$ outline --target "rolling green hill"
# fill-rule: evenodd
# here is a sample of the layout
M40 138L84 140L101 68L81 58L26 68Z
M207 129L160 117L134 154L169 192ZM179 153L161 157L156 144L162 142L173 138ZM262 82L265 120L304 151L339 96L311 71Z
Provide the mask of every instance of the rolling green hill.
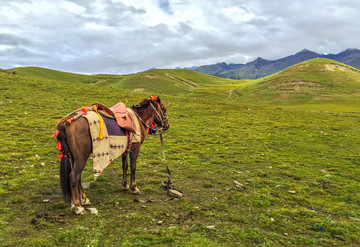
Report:
M229 84L238 83L238 81L206 75L195 71L184 69L163 69L153 70L127 75L109 75L105 74L97 75L86 75L63 72L54 70L36 67L21 67L7 70L9 72L16 71L19 76L26 76L52 80L72 82L93 83L100 85L137 91L139 92L160 93L174 95L180 95L192 92L195 88L201 88L205 86L217 86Z
M88 83L93 82L93 80L92 76L79 74L65 72L49 69L37 67L17 67L19 68L15 68L7 70L8 71L16 71L17 74L21 76L26 76L40 78L52 80L56 80L72 82L79 82Z
M360 93L360 71L354 68L332 60L326 59L313 59L297 64L282 71L267 77L252 81L236 91L236 100L243 102L261 103L275 105L322 105L326 106L337 105L351 106L353 110L360 105L359 97Z
M206 75L195 71L184 69L156 69L128 75L84 75L34 67L15 68L7 71L17 71L18 76L27 76L40 79L63 81L71 83L83 83L116 89L122 89L151 94L163 94L181 96L191 96L197 98L215 99L221 102L225 101L267 104L272 105L284 105L294 107L303 107L310 109L345 111L359 111L360 101L360 71L352 67L329 59L320 58L306 61L269 76L255 80L232 80Z
M195 89L201 88L207 86L217 86L231 84L238 82L234 80L220 78L203 74L198 72L193 71L184 69L159 69L157 70L151 70L126 76L125 78L120 81L116 82L113 86L116 88L121 88L133 90L137 91L141 91L153 93L159 92L172 95L182 95L194 92Z
M75 82L86 83L90 84L91 83L104 84L106 85L110 83L115 83L127 76L125 75L111 75L107 74L91 75L86 75L66 72L38 67L16 67L18 68L9 69L5 71L10 72L16 71L17 75L22 76L34 77L34 78L51 80L58 81Z

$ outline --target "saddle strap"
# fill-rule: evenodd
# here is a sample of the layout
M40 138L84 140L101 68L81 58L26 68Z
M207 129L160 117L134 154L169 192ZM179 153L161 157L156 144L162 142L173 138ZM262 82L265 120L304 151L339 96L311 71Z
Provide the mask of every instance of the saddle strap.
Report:
M104 111L108 114L112 116L114 116L114 114L112 110L106 106L100 103L94 103L93 106L96 106L99 110L103 110Z
M98 116L99 117L100 125L100 130L99 139L102 140L103 138L103 137L104 121L102 117L98 111L98 107L97 105L93 105L94 109L94 110Z

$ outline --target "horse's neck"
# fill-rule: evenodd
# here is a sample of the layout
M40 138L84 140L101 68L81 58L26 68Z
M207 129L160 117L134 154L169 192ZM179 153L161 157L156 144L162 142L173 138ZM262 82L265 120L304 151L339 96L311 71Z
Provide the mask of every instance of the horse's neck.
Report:
M145 122L147 126L150 126L153 121L154 114L153 110L150 105L150 103L148 107L143 109L139 111L137 111L137 113L141 119Z

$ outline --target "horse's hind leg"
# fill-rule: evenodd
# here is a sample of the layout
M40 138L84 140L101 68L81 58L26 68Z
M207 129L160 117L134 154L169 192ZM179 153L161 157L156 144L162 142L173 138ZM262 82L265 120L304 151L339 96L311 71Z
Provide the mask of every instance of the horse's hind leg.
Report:
M71 151L73 163L72 170L69 175L72 199L72 208L74 208L76 214L85 214L85 209L81 206L80 193L83 198L87 198L84 196L81 184L81 173L85 167L88 158L91 152L91 140L87 120L83 118L80 118L67 127L66 132L67 139L68 145Z
M83 187L81 181L81 176L80 178L80 183L79 181L78 186L79 196L80 204L83 206L91 205L90 201L87 197L83 189ZM74 159L72 155L70 155L71 157L71 161L73 165L74 163ZM75 206L72 202L72 208L75 208Z
M82 169L77 168L77 172L74 168L71 172L69 176L71 189L72 195L72 205L71 207L75 209L75 213L78 214L83 214L85 213L85 209L81 206L80 199L80 194L79 185L81 178L81 173ZM78 166L80 165L75 162L73 166L74 167Z
M128 156L126 151L122 156L122 163L123 175L122 186L124 191L130 190L129 189L129 185L127 183L127 178L128 162Z

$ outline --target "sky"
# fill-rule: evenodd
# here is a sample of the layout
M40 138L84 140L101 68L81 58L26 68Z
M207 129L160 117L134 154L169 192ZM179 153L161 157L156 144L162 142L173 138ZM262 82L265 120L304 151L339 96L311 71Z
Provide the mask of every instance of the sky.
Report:
M0 68L5 69L23 66L36 66L75 73L90 74L106 73L111 74L129 74L153 68L169 68L198 66L220 62L233 63L247 63L259 57L270 60L278 59L298 52L305 49L320 53L338 53L348 48L359 48L360 34L360 0L190 0L14 0L0 0Z

